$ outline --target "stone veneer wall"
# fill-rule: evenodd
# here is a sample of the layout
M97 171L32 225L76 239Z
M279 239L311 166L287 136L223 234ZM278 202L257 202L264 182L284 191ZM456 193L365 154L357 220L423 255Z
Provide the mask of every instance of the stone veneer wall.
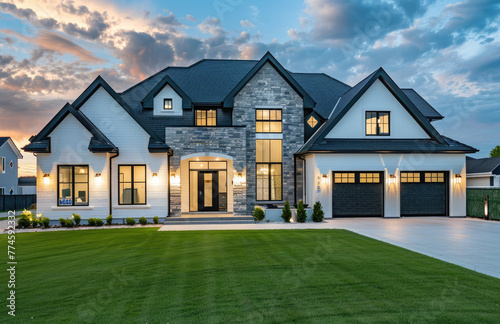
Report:
M271 64L267 62L234 98L233 125L246 125L246 169L247 191L246 195L247 213L252 214L256 201L256 195L255 128L255 107L263 108L280 106L282 110L283 130L283 201L288 200L292 205L294 201L294 154L304 143L304 119L303 100L274 68Z
M165 127L166 142L173 149L174 153L170 160L170 172L175 172L180 166L181 157L186 155L205 152L226 154L233 157L233 168L238 172L242 172L244 177L247 158L245 146L246 140L246 127L173 127ZM234 215L248 215L246 199L246 186L233 186L233 193ZM181 210L181 191L179 187L171 186L170 199L171 216L180 216ZM228 178L228 185L232 179Z

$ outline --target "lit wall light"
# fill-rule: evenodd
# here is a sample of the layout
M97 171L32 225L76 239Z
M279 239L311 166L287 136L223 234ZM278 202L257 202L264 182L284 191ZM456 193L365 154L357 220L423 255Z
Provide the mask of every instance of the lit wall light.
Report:
M240 186L240 185L244 185L246 182L245 176L244 178L242 174L240 171L233 179L233 185Z
M43 175L43 179L45 184L51 183L50 182L50 174L47 173Z
M101 184L102 182L102 178L101 173L95 173L95 181L97 184Z
M180 186L180 177L178 177L175 173L171 173L170 180L171 185L176 186Z
M328 174L322 174L322 176L321 181L322 185L328 185L329 181Z
M390 186L391 184L395 184L396 182L396 176L395 174L391 174L389 177L389 182Z
M462 178L460 174L455 174L454 181L455 184L460 184L462 180Z

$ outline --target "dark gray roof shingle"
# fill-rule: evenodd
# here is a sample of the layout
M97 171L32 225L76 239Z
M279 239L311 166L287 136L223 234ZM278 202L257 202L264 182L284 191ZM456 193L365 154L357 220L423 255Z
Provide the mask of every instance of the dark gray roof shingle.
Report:
M470 159L466 159L466 168L467 174L480 173L485 173L492 172L496 174L500 174L500 157L494 157L492 158Z
M0 146L1 146L11 137L0 137Z
M432 120L433 119L440 119L445 118L440 114L424 99L413 89L401 89L403 92L413 103L422 113L425 117Z

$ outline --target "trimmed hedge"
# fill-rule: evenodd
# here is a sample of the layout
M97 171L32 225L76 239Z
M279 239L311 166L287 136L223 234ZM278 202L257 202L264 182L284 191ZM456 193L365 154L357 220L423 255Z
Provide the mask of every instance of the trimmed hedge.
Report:
M486 195L490 196L489 197L489 218L495 220L500 220L500 188L467 188L466 192L467 198L467 216L472 217L484 218L484 200Z

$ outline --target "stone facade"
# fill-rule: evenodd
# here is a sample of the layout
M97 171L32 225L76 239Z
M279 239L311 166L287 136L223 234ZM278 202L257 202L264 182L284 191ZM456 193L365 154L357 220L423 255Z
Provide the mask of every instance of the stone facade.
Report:
M233 125L247 125L246 129L247 193L246 201L248 214L252 214L256 201L256 176L255 143L256 138L255 125L255 108L278 107L282 108L283 134L283 158L282 162L283 190L283 200L269 203L279 203L288 200L292 205L294 201L294 155L304 143L304 119L303 100L270 63L266 63L242 89L235 97L233 112Z
M173 149L174 153L170 160L170 172L176 172L180 166L181 158L184 156L197 153L218 153L231 156L233 159L233 168L238 172L242 172L244 177L246 162L246 150L244 144L246 141L246 131L244 126L234 127L184 127L167 127L165 135L170 147ZM246 187L242 186L242 188L233 187L234 215L248 215L246 205ZM170 197L170 204L171 216L179 216L181 212L181 189L171 186Z

